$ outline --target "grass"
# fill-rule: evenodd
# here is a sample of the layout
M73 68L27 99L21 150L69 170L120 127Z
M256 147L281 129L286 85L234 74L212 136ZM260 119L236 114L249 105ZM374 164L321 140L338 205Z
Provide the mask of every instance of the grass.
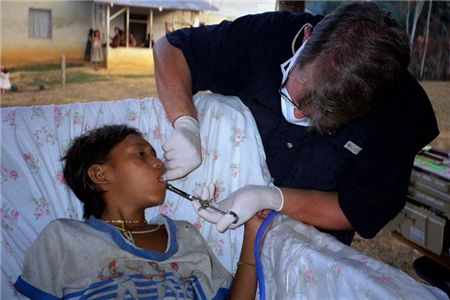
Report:
M95 74L91 74L82 72L78 72L73 74L67 75L66 80L66 84L79 84L95 82L102 81L106 81L110 80L107 77L107 76ZM60 79L58 83L61 83Z
M152 74L124 74L122 75L113 75L116 77L127 78L131 79L148 78L154 78L154 75Z
M82 72L76 72L66 76L66 84L82 84L103 81L109 81L110 79L106 76L105 75L93 74ZM58 80L48 80L44 83L51 86L62 84L61 83L61 79L56 79ZM39 82L35 82L28 84L31 85L38 85L43 81L37 81Z
M61 65L59 64L47 64L43 65L39 64L37 64L32 66L18 67L16 68L14 67L10 69L9 70L10 73L17 72L40 72L44 71L57 70L61 69ZM66 65L66 69L69 68L73 68L85 66L81 63L69 63L67 64Z

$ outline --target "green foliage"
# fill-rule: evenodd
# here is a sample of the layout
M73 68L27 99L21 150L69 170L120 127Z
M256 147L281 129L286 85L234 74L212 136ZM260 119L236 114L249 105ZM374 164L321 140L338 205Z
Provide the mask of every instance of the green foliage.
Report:
M442 1L432 1L428 0L412 1L387 1L375 0L376 3L392 15L406 31L412 43L411 61L409 69L413 76L421 80L437 80L441 81L450 80L450 50L448 44L450 37L450 0ZM326 15L330 13L342 4L351 1L306 1L305 4L307 10L313 14ZM427 15L431 4L431 16L429 25L427 23ZM419 10L419 15L415 16L416 12L416 8L423 4L423 8ZM428 44L426 44L426 40L427 25L429 32ZM413 26L416 25L413 37ZM424 62L422 75L422 60Z
M45 88L45 84L47 83L43 82L38 82L37 85L38 86L40 90L44 90Z
M13 92L17 92L18 90L18 85L16 83L12 83L11 86L10 90Z

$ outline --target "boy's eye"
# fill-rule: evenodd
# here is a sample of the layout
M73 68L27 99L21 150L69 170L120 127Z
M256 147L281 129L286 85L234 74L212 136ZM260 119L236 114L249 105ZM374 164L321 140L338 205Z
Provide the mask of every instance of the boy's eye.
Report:
M145 152L137 152L136 154L139 156L144 156L145 154Z

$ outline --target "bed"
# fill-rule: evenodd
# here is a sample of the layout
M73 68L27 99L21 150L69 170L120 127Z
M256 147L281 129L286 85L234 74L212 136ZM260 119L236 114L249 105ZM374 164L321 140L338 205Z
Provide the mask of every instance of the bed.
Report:
M158 99L154 98L115 101L5 108L1 108L1 209L1 299L25 299L14 290L13 284L20 275L26 251L42 229L55 218L82 219L82 205L64 183L60 158L68 148L73 138L96 127L113 123L134 126L140 130L157 151L158 157L162 158L162 145L171 134L172 128ZM224 199L228 194L247 184L270 185L271 178L265 162L265 156L260 137L250 111L238 98L212 94L201 94L194 97L200 123L203 162L201 167L182 179L171 182L174 186L190 193L199 194L203 185L213 182L217 185L217 201ZM278 299L283 295L297 299L305 299L315 297L304 285L288 283L284 275L288 274L299 283L310 275L301 266L312 262L310 248L322 250L339 247L345 250L340 257L327 250L327 254L322 256L322 264L317 264L318 268L328 269L328 264L338 264L343 271L349 262L349 255L357 253L362 260L370 261L369 267L373 269L394 271L394 275L401 280L396 282L379 280L371 288L385 291L393 289L400 295L404 291L410 293L412 288L401 286L406 282L414 287L414 295L435 296L440 291L428 288L410 278L400 271L375 260L339 243L330 236L321 234L311 227L278 214L266 220L261 231L257 249L261 258L258 264L260 286L264 288L261 298ZM146 217L150 219L158 214L164 214L172 218L188 220L198 228L221 263L231 272L235 272L242 242L243 227L222 234L216 231L214 224L210 224L197 216L188 201L168 191L164 205L146 211ZM324 276L315 276L316 291L336 279ZM344 288L327 294L330 300L344 293ZM290 246L287 252L285 247L273 247L274 239ZM339 272L341 280L352 278L351 273ZM366 280L374 281L381 273L370 273ZM311 239L326 241L313 247ZM283 266L284 272L280 273L279 266ZM366 293L367 299L375 294Z

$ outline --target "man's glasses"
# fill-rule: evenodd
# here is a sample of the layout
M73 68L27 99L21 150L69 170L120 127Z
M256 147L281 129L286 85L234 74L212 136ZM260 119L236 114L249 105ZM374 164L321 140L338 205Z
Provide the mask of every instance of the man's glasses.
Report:
M304 114L302 110L299 105L296 104L283 90L283 88L285 88L286 83L289 79L289 77L293 69L295 69L297 62L295 62L295 63L289 72L286 78L286 79L281 85L278 91L278 92L283 100L286 101L291 104L296 108L303 114Z
M288 81L292 71L295 69L298 62L298 57L296 58L294 54L295 61L286 78L282 83L278 91L282 99L293 105L296 108L304 115L303 111L302 110L299 105L298 105L282 90L285 86L287 81ZM310 24L306 22L301 28L297 34L294 38L292 45L293 52L295 52L294 47L296 41L300 34L306 26L307 27L311 27L311 33L314 27ZM305 41L303 44L307 43Z
M303 113L301 108L300 107L300 106L293 102L289 96L284 93L283 89L285 85L286 84L281 84L283 85L279 88L278 92L282 98L284 100L291 104L296 108L302 112Z

